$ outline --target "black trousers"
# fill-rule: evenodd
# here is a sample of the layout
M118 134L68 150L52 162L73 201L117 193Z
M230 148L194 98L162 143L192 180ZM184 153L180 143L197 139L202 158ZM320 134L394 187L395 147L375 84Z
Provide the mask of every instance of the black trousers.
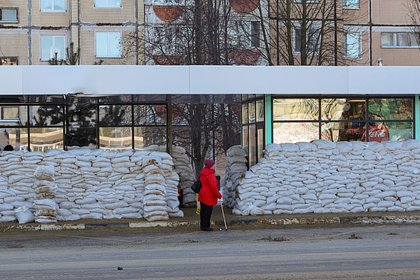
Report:
M200 228L203 229L209 229L210 227L210 219L212 214L213 206L210 206L200 202Z

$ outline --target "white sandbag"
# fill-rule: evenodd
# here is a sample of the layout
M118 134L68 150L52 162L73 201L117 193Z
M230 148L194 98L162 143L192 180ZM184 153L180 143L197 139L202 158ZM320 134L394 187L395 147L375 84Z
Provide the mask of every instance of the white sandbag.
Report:
M18 220L19 224L23 224L35 221L34 215L32 213L27 207L20 207L16 209L15 210L16 219Z

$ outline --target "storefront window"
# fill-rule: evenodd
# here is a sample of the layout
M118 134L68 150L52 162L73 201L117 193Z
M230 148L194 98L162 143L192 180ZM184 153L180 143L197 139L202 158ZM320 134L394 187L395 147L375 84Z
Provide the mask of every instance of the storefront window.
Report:
M306 100L306 106L303 99L292 99L292 101L280 98L273 99L274 113L274 126L273 130L275 143L306 141L317 139L316 134L316 127L320 125L320 135L321 139L333 141L380 141L412 139L414 137L413 128L413 98L326 98ZM319 100L321 105L321 119L316 117L316 100ZM314 117L313 122L304 123L308 116ZM308 129L307 133L302 132L306 129Z
M262 128L258 128L257 131L257 141L258 145L257 154L258 159L261 159L263 157L264 143L264 129Z
M134 105L134 125L165 125L167 121L167 105ZM180 121L183 115L182 112L183 104L178 104L173 106L173 115L176 120L175 121L176 124L180 124L184 121Z
M132 106L130 105L100 105L99 108L99 122L100 126L109 126L130 125L132 122L132 114L131 110Z
M264 108L264 100L257 100L256 102L256 106L257 122L264 122L264 113L265 115Z
M48 106L44 105L46 106L31 106L30 109L30 116L31 126L47 126L54 125L61 126L63 125L64 115L64 107L60 105L54 105Z
M256 119L256 107L255 102L249 102L248 105L248 111L249 119L249 123L255 123Z
M243 126L242 129L242 145L245 150L247 150L249 146L248 126Z
M249 145L248 149L249 155L249 162L250 166L251 166L257 163L257 152L256 129L255 124L251 124L253 125L249 125Z
M248 122L248 107L247 103L243 103L245 104L242 104L242 124L247 124Z

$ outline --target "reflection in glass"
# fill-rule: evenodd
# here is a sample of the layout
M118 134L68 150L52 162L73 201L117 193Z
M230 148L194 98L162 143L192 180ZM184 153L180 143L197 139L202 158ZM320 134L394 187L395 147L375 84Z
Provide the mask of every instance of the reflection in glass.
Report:
M256 119L256 114L255 101L252 101L248 103L248 111L249 119L249 123L255 123Z
M257 118L257 122L263 122L264 120L264 100L260 100L256 101L256 108Z
M167 118L167 109L166 105L134 105L134 125L165 125ZM173 116L182 115L182 108L178 108L184 105L178 104L173 106Z
M413 99L409 98L390 98L382 99L379 98L375 99L369 99L369 113L370 119L377 120L413 120Z
M247 103L243 103L242 106L242 124L247 124L248 122L248 107Z
M257 132L258 150L258 160L262 158L263 157L264 141L264 129L262 128L258 128Z
M34 126L63 125L64 115L64 107L59 105L44 105L42 106L31 106L30 109L30 115L31 125Z
M414 137L414 124L411 122L385 122L384 125L385 126L389 129L389 140L392 141L402 141L415 138Z
M340 98L332 98L330 99L321 99L321 116L322 120L339 120L343 119L343 113L345 108L347 109L349 105L346 105L346 99Z
M256 127L254 123L253 125L249 125L249 145L248 149L249 155L249 162L250 166L253 166L257 161L257 154L256 131Z
M99 130L100 148L107 150L123 150L132 148L132 132L131 127L100 127Z
M148 127L135 127L134 130L134 148L137 149L142 149L149 146L154 145L166 145L167 138L166 133L166 127L164 126L150 126Z
M306 142L310 142L319 139L319 129L318 122L295 122L291 123L273 123L273 137L274 143L287 143Z
M7 145L12 145L15 151L16 150L27 150L28 146L28 130L25 128L0 128L0 147L3 151L3 148Z
M242 129L242 145L245 150L249 149L248 148L249 141L248 136L248 126L243 126Z
M27 107L25 106L0 106L0 125L7 126L22 126L27 124Z
M99 108L99 122L100 126L111 126L126 125L130 125L132 121L131 117L131 105L100 105Z
M31 151L37 151L46 152L52 149L63 149L63 127L54 127L44 128L38 127L36 128L31 128L30 131L31 135L30 139L30 143Z
M325 140L336 141L365 141L365 122L330 122L328 123L322 123L321 128L321 138Z
M320 117L318 116L319 110L319 104L318 99L286 99L274 98L273 101L273 118L276 122L276 120L316 120Z

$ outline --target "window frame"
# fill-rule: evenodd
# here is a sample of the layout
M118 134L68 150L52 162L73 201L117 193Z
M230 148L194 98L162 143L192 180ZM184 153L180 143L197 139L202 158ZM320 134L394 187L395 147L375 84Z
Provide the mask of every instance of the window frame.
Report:
M63 57L56 57L59 59L66 59L66 35L53 35L41 34L40 37L40 61L42 61L46 62L54 58L54 56L47 59L44 59L42 55L43 55L42 50L42 38L45 37L52 37L53 41L53 45L50 48L50 53L55 44L55 39L59 37L60 37L64 38L64 42Z
M319 52L321 46L319 41L314 43L316 43L315 48L311 48L309 44L310 41L308 39L308 34L311 30L311 28L315 35L315 32L319 34L317 38L322 35L319 29L314 30L316 26L317 27L316 23L312 23L308 26L307 34L306 39L307 37L307 45L308 54L315 54ZM293 29L293 54L298 55L302 52L299 48L299 50L296 49L298 36L296 35L298 29L300 35L302 28L299 26L294 26ZM299 41L301 40L299 35ZM299 46L300 48L300 43Z
M40 10L41 12L54 13L63 13L67 12L68 6L67 0L64 0L64 8L63 10L59 10L55 8L55 2L58 0L40 0ZM43 1L50 1L51 3L51 9L47 9L43 8Z
M118 9L122 8L122 4L121 0L111 0L115 2L119 1L119 5L109 5L110 0L107 0L108 5L102 5L102 6L97 4L97 0L95 0L94 7L94 8L105 9Z
M419 43L416 39L416 35L412 32L381 32L381 36L380 40L381 48L386 49L416 49L420 48L420 44ZM397 43L398 39L397 38L398 34L406 34L411 37L410 35L414 36L413 43L414 41L416 45L408 46L398 46ZM392 45L388 46L384 46L382 42L382 37L386 34L391 34L392 36Z
M121 59L122 57L122 41L121 43L122 37L122 32L120 31L95 31L95 57L97 58L116 59ZM116 55L110 55L109 52L108 48L109 44L109 34L111 33L118 33L120 42L119 43L119 53L116 57ZM98 33L107 33L107 55L98 55Z
M4 24L11 23L19 23L19 8L11 7L0 7L0 23ZM3 20L1 15L3 10L15 10L16 12L16 19L14 20Z

